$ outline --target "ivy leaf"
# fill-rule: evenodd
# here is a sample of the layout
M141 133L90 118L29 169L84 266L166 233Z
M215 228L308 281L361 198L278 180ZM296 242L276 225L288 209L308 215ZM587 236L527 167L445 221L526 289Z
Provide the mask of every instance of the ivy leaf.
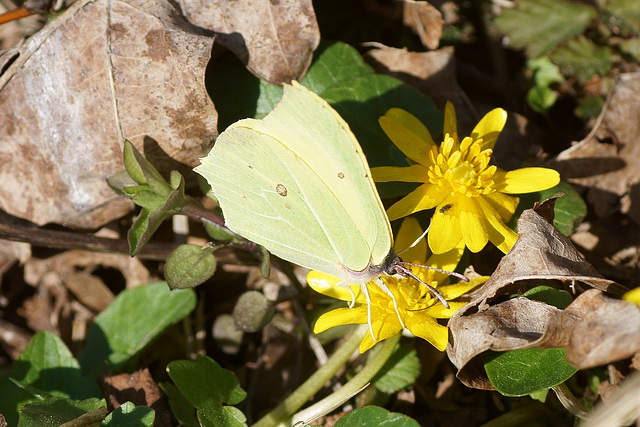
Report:
M583 32L591 20L597 13L596 9L585 4L571 2L563 0L517 0L514 8L504 9L501 15L495 17L495 24L508 38L510 45L517 48L524 48L529 58L535 58L549 51L562 42Z
M39 332L33 337L24 351L15 361L11 371L0 378L0 413L4 415L10 425L17 425L18 410L26 403L53 396L64 397L74 399L83 399L101 396L99 387L95 381L82 375L80 369L80 365L61 339L51 332Z
M335 427L347 427L351 426L368 427L419 427L418 422L411 418L403 414L390 412L383 408L376 406L367 406L355 410L345 415L334 424Z
M97 377L106 369L115 370L136 356L152 341L156 338L169 326L179 321L194 309L196 301L195 293L191 290L170 291L166 283L159 282L124 290L105 310L96 317L89 331L86 344L80 358L81 369L92 377Z
M522 396L545 390L562 383L578 371L566 361L566 348L554 348L548 349L530 348L528 349L515 350L502 353L486 352L482 354L485 370L490 381L497 391L506 396Z
M105 418L101 426L102 427L136 427L140 426L149 427L153 427L155 418L155 413L153 409L145 406L136 406L131 402L125 402L116 409Z
M196 410L198 419L201 426L210 426L219 427L246 426L246 417L236 407L226 405L236 405L246 398L246 393L239 385L239 381L233 372L226 369L221 368L219 364L212 359L206 356L199 355L196 361L180 360L169 363L167 370L175 385Z
M413 384L420 373L420 362L414 349L406 346L398 346L394 352L373 380L375 387L381 391L390 394L401 390ZM375 347L371 354L371 358L375 353L375 349L380 347Z
M67 423L75 425L84 425L91 426L100 424L107 414L107 409L105 399L92 398L81 401L75 401L69 398L57 397L51 397L44 400L24 405L21 411L18 427L57 427Z

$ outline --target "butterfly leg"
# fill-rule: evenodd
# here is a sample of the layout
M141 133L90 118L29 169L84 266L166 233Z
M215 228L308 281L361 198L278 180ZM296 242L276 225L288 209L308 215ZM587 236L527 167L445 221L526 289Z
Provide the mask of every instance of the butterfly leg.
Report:
M374 334L372 324L371 305L371 301L366 282L361 284L361 289L365 296L366 300L367 308L368 324L370 333L373 340L377 343L377 341Z
M380 289L388 295L391 299L393 303L396 314L400 324L403 329L406 329L399 312L397 301L394 295L387 286L382 279L378 277L377 279L376 277L376 283Z

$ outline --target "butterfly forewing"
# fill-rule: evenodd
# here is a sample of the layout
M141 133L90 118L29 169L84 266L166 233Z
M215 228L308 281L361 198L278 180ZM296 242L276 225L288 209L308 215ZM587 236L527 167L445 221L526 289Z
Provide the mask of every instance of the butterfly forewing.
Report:
M371 178L369 169L360 147L347 125L329 105L316 95L294 82L294 86L286 86L282 102L263 120L248 119L237 122L220 135L213 149L196 170L207 179L220 202L228 226L234 231L246 238L262 245L276 255L291 262L345 279L352 278L344 269L359 271L368 267L369 263L380 265L391 249L392 241L389 223Z

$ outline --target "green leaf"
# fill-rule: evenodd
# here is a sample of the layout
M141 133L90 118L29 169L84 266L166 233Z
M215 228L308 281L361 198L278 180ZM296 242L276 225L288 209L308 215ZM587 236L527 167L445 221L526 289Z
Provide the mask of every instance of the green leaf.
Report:
M195 362L186 360L174 361L168 364L167 371L177 387L196 410L198 418L202 426L246 426L246 418L238 409L227 405L236 405L246 398L246 393L239 385L238 380L233 372L222 368L212 359L206 356L199 355Z
M624 40L620 43L619 47L621 51L631 56L636 62L640 62L640 39L636 38Z
M171 215L182 212L185 206L195 202L185 194L185 184L184 179L180 173L172 170L171 177L170 193L162 195L155 193L165 199L161 201L153 198L141 190L138 191L146 195L146 200L150 206L157 206L152 209L144 207L143 208L129 231L127 236L130 248L130 255L135 256L149 240L165 219L166 220Z
M204 221L204 226L205 230L210 237L215 240L220 242L229 241L235 238L235 235L226 228L218 224L208 221Z
M136 407L132 402L125 402L118 408L108 415L105 419L102 424L103 427L135 427L142 426L153 427L155 418L155 413L153 409L143 406Z
M171 188L167 182L153 165L145 159L142 155L129 141L125 141L123 153L123 159L126 170L134 181L141 185L149 185L157 194L167 195L171 192Z
M583 32L592 19L596 16L597 12L595 8L584 4L562 0L518 0L513 8L503 9L503 13L495 18L495 24L508 38L510 45L519 48L525 48L528 57L535 58L549 51L562 42Z
M164 393L168 396L170 408L173 414L181 425L191 427L198 427L199 425L195 410L185 396L173 383L165 382L159 384L159 386Z
M617 34L624 36L632 37L637 36L640 32L640 0L609 0L604 3L603 21Z
M527 92L526 99L529 106L535 111L542 114L546 113L550 108L554 105L558 98L558 96L555 91L545 86L534 86Z
M549 286L541 285L526 291L523 296L533 300L544 302L560 309L565 309L574 300L567 291L559 290Z
M587 213L587 207L585 202L571 184L561 181L558 185L549 189L538 192L519 195L520 201L517 210L509 224L515 224L515 222L523 210L531 208L535 202L543 201L553 196L558 193L564 193L564 196L556 199L554 211L555 214L553 224L564 235L569 236L573 233L578 225L582 223Z
M334 424L334 427L348 427L352 426L367 427L419 427L419 424L413 419L405 415L398 413L393 413L383 408L375 406L367 406L355 410L345 415Z
M113 175L107 179L107 183L116 193L121 195L125 195L124 188L129 187L136 186L137 182L134 181L126 170L123 170Z
M45 400L24 405L21 411L18 427L57 427L65 423L74 424L80 426L84 426L99 425L101 421L105 418L107 411L106 403L104 399L93 398L81 401L75 401L67 398L59 397L52 397Z
M576 76L579 82L583 84L596 74L602 76L606 74L612 67L613 63L619 59L608 46L599 47L582 35L568 41L565 46L559 47L549 54L549 57L552 62L558 65L562 73L567 76Z
M259 247L262 256L260 264L260 272L263 278L268 278L270 274L270 254L264 247L260 246Z
M236 304L233 311L233 320L238 330L246 332L255 332L263 328L272 318L275 313L275 310L272 303L259 291L247 291L241 295Z
M158 208L162 207L166 202L166 197L158 194L149 189L149 187L145 188L141 186L137 186L139 187L134 187L135 189L131 199L135 204L141 207L151 211ZM129 192L134 189L130 187L127 190L128 194Z
M39 396L32 389L40 390L45 396L53 395L78 399L82 399L101 396L101 392L95 380L82 376L79 364L62 340L51 332L38 332L31 340L24 352L14 361L12 370L0 378L0 411L5 417L10 425L17 425L18 411L23 404L38 400L33 396ZM17 381L21 386L15 385Z
M389 394L394 393L414 384L420 373L420 363L415 350L407 346L400 346L396 348L391 356L376 376L373 381L376 388L381 391ZM373 357L378 345L371 353L370 357Z
M549 86L556 83L561 83L565 81L558 67L550 61L548 57L544 56L527 60L526 67L533 72L533 80L536 86Z
M483 354L485 370L490 381L497 391L506 396L522 396L545 390L562 383L578 371L566 361L566 349L562 348L543 349L537 348L530 348L499 353L487 352Z
M579 99L579 105L574 111L577 116L586 119L597 118L600 114L605 103L605 99L604 96L592 95Z
M170 291L166 283L158 282L122 291L105 310L96 317L89 331L85 348L80 357L80 364L84 373L95 378L107 369L114 371L136 356L152 341L156 338L169 326L181 320L194 309L196 301L195 293L191 289Z
M196 287L212 277L216 269L217 262L213 254L214 248L210 246L201 247L196 245L188 244L180 246L173 251L166 260L165 269L165 277L170 289L183 289Z

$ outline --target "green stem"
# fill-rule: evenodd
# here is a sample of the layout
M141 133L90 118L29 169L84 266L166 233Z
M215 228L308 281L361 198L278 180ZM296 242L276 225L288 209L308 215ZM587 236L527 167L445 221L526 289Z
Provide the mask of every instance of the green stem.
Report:
M393 352L400 338L401 332L379 344L381 349L371 358L367 362L360 372L342 387L335 392L313 405L295 414L290 424L291 426L301 422L305 425L334 409L359 392L366 387L387 361Z
M254 424L253 427L269 427L274 426L286 421L316 393L332 378L339 369L345 365L351 356L358 347L364 335L369 329L363 324L354 331L337 350L332 354L324 365L323 365L278 406Z

